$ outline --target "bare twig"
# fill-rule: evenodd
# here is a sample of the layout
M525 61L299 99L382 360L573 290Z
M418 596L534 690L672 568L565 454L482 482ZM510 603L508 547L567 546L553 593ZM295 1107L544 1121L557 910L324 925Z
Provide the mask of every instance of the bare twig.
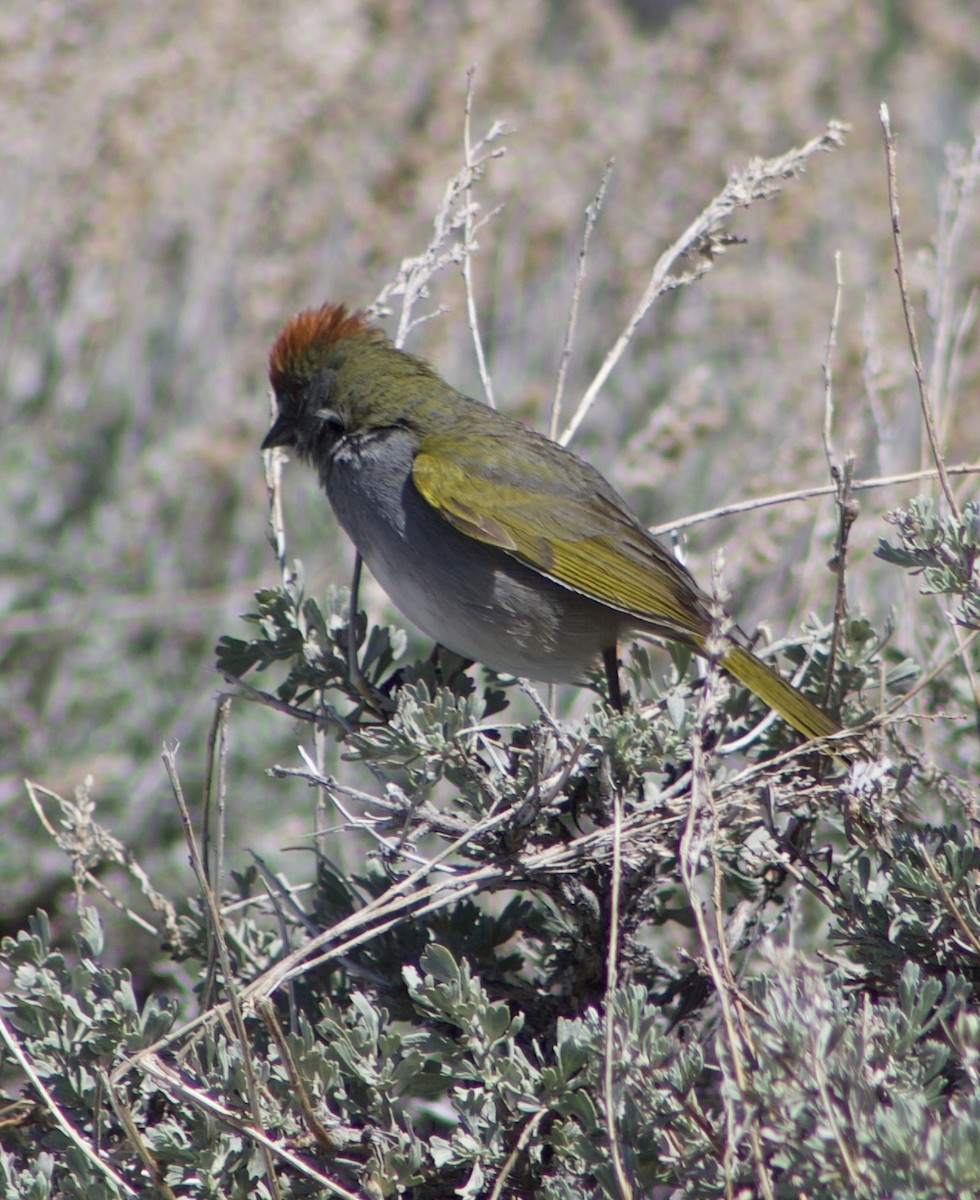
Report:
M83 882L101 895L106 901L148 933L159 936L162 931L116 897L93 870L97 860L112 862L124 869L135 881L152 908L161 916L167 936L178 947L182 942L177 914L173 904L155 889L148 876L128 848L94 820L94 806L89 798L91 781L87 779L76 791L75 801L71 801L30 780L24 780L31 805L43 828L71 861L76 883ZM52 801L60 807L62 814L61 830L51 823L44 810L42 797Z
M582 744L573 749L573 744L567 732L553 714L552 710L542 699L534 687L525 679L518 679L518 687L529 699L535 707L541 717L553 734L566 755L574 755L576 759Z
M474 251L478 248L475 238L475 216L478 209L471 195L473 184L477 177L471 140L471 121L475 68L472 64L467 71L467 85L464 112L463 144L464 150L464 164L467 175L465 190L462 269L469 327L474 347L478 368L486 402L491 408L495 407L491 378L488 370L478 321L472 275L472 262Z
M834 495L837 489L835 484L804 488L724 505L650 527L650 532L657 537L731 515L826 495ZM939 472L935 469L918 471L854 482L851 489L855 492L938 478ZM946 467L946 473L951 476L976 474L980 473L980 462Z
M980 939L964 918L939 871L927 845L926 838L921 831L918 838L918 849L923 858L928 872L939 892L944 906L959 930L964 943L970 948L975 958L980 958Z
M749 206L756 200L769 198L778 193L782 181L799 173L810 156L816 152L833 150L841 147L846 126L832 121L823 135L779 157L767 160L753 159L743 171L732 174L724 188L660 257L655 265L646 288L622 332L586 390L571 420L559 440L563 446L570 441L628 346L639 324L656 299L666 292L693 282L712 268L714 257L724 249L727 241L719 233L722 222L737 210ZM672 276L671 271L678 258L693 252L700 254L700 262L683 276Z
M202 855L205 872L216 893L220 896L222 889L221 871L224 849L224 803L226 783L227 736L232 696L226 692L217 697L213 720L208 734L205 777L202 792ZM216 763L217 767L217 819L216 842L212 864L211 845L211 805L215 792Z
M424 889L424 896L436 898L424 905L418 906L419 895L399 896L394 901L379 906L374 901L291 952L281 961L242 990L242 1000L256 1004L289 981L337 959L404 922L407 917L435 911L475 894L488 885L506 878L504 871L485 866ZM224 1002L188 1020L181 1026L119 1063L112 1072L112 1080L119 1080L133 1069L143 1069L149 1058L184 1041L202 1027L212 1025L226 1016L229 1006ZM330 950L315 958L307 958L311 953L352 928L361 931L332 946ZM385 919L379 919L379 915L395 914Z
M308 1128L317 1141L325 1150L334 1153L348 1143L348 1138L324 1125L311 1102L310 1098L271 1001L267 999L260 1002L258 1006L259 1012L276 1045L281 1060L289 1077L291 1087Z
M827 1122L838 1148L849 1181L851 1194L857 1196L867 1194L864 1180L861 1177L852 1147L848 1143L846 1132L841 1123L841 1115L838 1111L839 1101L830 1094L824 1067L826 1048L824 1043L816 1044L817 1040L814 1036L814 1042L811 1046L813 1075L820 1096Z
M393 341L398 348L403 347L413 328L445 311L443 307L419 317L414 316L415 304L429 296L429 285L436 274L449 265L464 263L465 257L477 247L473 235L500 210L493 210L477 221L470 194L473 184L481 179L488 161L503 156L505 149L491 145L509 132L503 122L495 121L476 145L470 147L465 164L447 183L444 194L433 221L433 234L426 249L419 255L403 259L394 279L383 288L366 312L374 316L390 311L388 301L395 296L403 297L397 329ZM469 143L470 76L464 120L466 124L465 139Z
M959 248L968 216L967 201L974 189L980 172L980 138L976 138L968 156L959 145L946 150L947 171L940 193L938 230L935 239L935 277L931 291L931 314L934 324L934 351L929 376L928 389L937 409L940 441L945 442L953 412L952 401L956 394L956 376L964 334L973 324L974 292L968 298L962 318L953 330L953 312Z
M625 1171L619 1139L616 1115L617 1105L614 1082L616 1011L615 998L618 970L617 962L620 931L620 898L622 879L622 789L617 786L613 788L612 864L610 891L610 911L607 954L607 971L604 1022L604 1084L605 1120L614 1174L623 1200L633 1200L633 1189Z
M907 333L926 431L941 486L951 513L958 518L960 513L948 476L936 429L933 407L930 398L916 332L914 314L908 288L897 191L895 139L891 127L887 103L881 103L879 111L880 121L884 132L889 205L896 258L896 269Z
M164 1091L195 1107L240 1133L258 1145L268 1160L275 1156L299 1173L344 1200L363 1200L363 1196L351 1192L317 1170L285 1145L270 1138L263 1130L244 1121L232 1110L214 1099L207 1089L192 1086L173 1068L153 1053L146 1052L142 1059L142 1066Z
M837 488L836 500L839 516L833 563L836 579L834 617L828 662L824 704L828 704L831 696L834 670L847 615L846 571L847 563L847 553L850 531L860 512L860 506L852 495L854 456L848 454L841 466L831 461L831 473Z
M257 1003L263 997L272 995L281 985L374 939L410 917L418 917L456 903L472 894L507 883L512 887L516 876L508 863L489 863L470 869L452 869L448 864L469 841L487 835L512 818L512 811L504 811L469 826L427 862L357 910L293 950L240 991L241 1003ZM603 827L523 855L522 868L530 878L543 872L558 874L577 872L583 863L611 857L611 828ZM111 1074L114 1081L139 1068L145 1056L170 1049L227 1011L227 1002L194 1017L116 1066ZM664 816L660 809L666 792L641 805L623 824L623 837L648 839L660 835L680 818L676 815ZM774 760L777 765L799 755L799 749ZM442 870L445 876L428 885L424 880ZM732 777L742 782L751 777L750 771ZM311 957L324 946L329 947L320 957ZM366 797L380 805L377 797Z
M615 160L611 157L607 162L598 191L586 210L586 219L578 258L567 327L559 363L549 425L549 435L553 440L557 438L561 407L568 364L571 356L581 295L584 283L590 238L602 207Z
M832 474L834 467L834 455L832 445L832 433L834 406L833 401L833 353L836 347L837 332L840 314L842 294L841 256L839 250L834 253L835 281L834 302L822 367L824 383L824 414L823 441L828 467Z
M701 830L702 812L714 809L710 800L711 780L707 767L701 735L699 729L692 738L693 776L688 817L682 837L678 863L683 883L689 899L702 950L702 961L713 982L720 1006L737 1091L744 1104L749 1093L747 1073L744 1065L742 1036L732 1002L732 991L721 966L709 928L705 904L699 893L696 881L699 861L714 832L705 833ZM734 1197L733 1183L734 1179L733 1160L737 1126L740 1122L728 1089L723 1089L728 1127L725 1154L725 1179L726 1197ZM749 1136L761 1196L773 1200L772 1182L765 1161L756 1120L748 1116ZM715 934L719 944L724 935L722 928L716 928Z
M428 886L423 882L440 862L452 857L470 840L488 832L509 817L509 812L490 816L470 827L423 865L358 910L291 951L241 991L240 1002L237 990L229 990L229 1001L186 1023L181 1030L175 1031L121 1063L113 1072L112 1079L117 1079L138 1065L144 1056L173 1044L201 1025L213 1021L230 1007L233 993L236 1003L255 1002L274 993L282 984L342 955L400 923L410 915L420 915L459 901L485 887L508 877L507 867L490 865L455 874ZM318 957L311 957L318 949L330 945L330 950Z
M134 1197L139 1195L113 1167L98 1156L84 1136L63 1113L56 1100L41 1078L30 1057L20 1044L13 1031L0 1013L0 1035L11 1056L15 1060L37 1094L46 1106L52 1118L72 1145L104 1175L116 1185L127 1195Z
M547 1109L538 1109L529 1118L525 1124L513 1148L499 1173L487 1200L501 1200L505 1184L515 1168L521 1155L525 1151L542 1120L547 1114Z
M221 964L229 1007L241 1049L243 1072L253 1125L256 1131L262 1129L262 1114L251 1056L251 1051L224 933L220 910L214 891L209 884L176 768L176 746L165 747L162 758L178 808L192 865L201 893ZM281 1190L269 1146L260 1142L270 1188L275 1200L281 1200Z
M932 669L920 678L915 685L891 703L876 719L881 720L893 715L906 706L911 699L926 689L937 678L957 659L965 656L967 650L980 634L980 630L974 629Z
M202 864L207 879L216 894L220 896L222 889L221 871L223 866L225 829L224 822L225 773L227 750L227 734L232 696L223 694L218 697L208 738L205 777L202 793ZM218 956L215 930L209 921L207 925L208 937L208 957L202 994L202 1004L205 1008L210 1004L215 984ZM216 799L215 844L212 854L212 799ZM215 790L215 776L219 783Z
M723 1088L728 1129L725 1179L726 1197L734 1197L734 1177L735 1129L745 1119L760 1194L767 1200L774 1200L772 1181L764 1155L757 1116L749 1110L749 1089L745 1055L753 1050L738 1009L738 990L726 945L721 896L721 874L714 846L718 837L717 808L705 748L705 738L710 712L716 701L720 657L727 634L723 617L705 644L710 656L691 741L692 757L692 782L688 812L678 857L679 871L691 906L701 945L704 965L713 982L718 999L738 1098L746 1111L741 1120L735 1109L734 1098ZM714 930L712 938L706 904L697 885L698 866L706 853L711 863ZM724 595L721 580L721 555L714 562L714 595L718 612L723 612Z
M153 1180L155 1189L164 1200L177 1200L176 1195L167 1183L156 1159L152 1153L131 1111L119 1094L104 1068L100 1068L98 1074L100 1084L107 1096L119 1122L145 1169Z
M838 250L834 255L835 271L835 296L822 367L824 383L824 412L823 443L829 472L835 487L839 518L834 561L836 576L835 606L824 699L824 706L829 702L832 690L834 670L847 613L846 578L846 556L850 530L859 513L859 505L852 497L854 456L848 453L841 465L834 454L832 438L834 405L833 400L833 358L840 314L842 291L841 256Z
M246 700L268 707L298 721L311 724L330 719L339 724L349 733L348 728L338 715L328 710L317 713L282 701L272 693L256 688L245 681L227 672L222 672L222 676L235 690L234 695Z

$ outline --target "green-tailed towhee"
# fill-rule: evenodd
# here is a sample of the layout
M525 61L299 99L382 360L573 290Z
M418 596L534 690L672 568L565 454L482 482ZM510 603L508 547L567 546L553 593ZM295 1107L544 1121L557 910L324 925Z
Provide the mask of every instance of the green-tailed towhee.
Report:
M542 681L575 681L601 653L614 676L618 640L633 629L679 643L703 655L711 627L708 599L687 571L642 525L600 473L558 444L448 386L425 361L399 350L361 314L330 304L295 316L279 334L270 354L270 376L279 416L261 445L291 447L316 469L338 519L378 581L407 618L448 648L497 670ZM840 726L745 647L732 643L721 655L721 664L808 739L839 732Z

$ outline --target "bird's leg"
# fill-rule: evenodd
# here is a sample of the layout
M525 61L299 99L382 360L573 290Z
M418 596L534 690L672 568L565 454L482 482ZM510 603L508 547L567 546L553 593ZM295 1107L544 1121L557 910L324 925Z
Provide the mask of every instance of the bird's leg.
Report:
M621 686L619 670L620 662L618 655L618 647L615 643L603 650L603 659L607 680L610 703L621 715L624 711L624 701ZM641 804L644 799L645 792L643 779L641 775L636 782L636 803Z
M618 649L617 644L615 643L603 649L603 659L607 682L610 703L619 713L623 712L623 697L620 683Z
M365 677L360 668L357 655L356 624L358 609L358 599L362 562L359 552L355 552L355 560L351 583L347 632L347 661L349 681L354 690L361 696L369 710L377 715L384 716L385 712L379 693Z

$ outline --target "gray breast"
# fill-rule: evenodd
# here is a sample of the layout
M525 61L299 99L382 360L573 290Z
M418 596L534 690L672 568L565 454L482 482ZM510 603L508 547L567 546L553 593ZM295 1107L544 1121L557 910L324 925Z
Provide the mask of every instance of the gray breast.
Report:
M624 621L620 614L551 581L504 552L463 535L426 503L411 481L411 466L418 441L405 430L387 429L356 439L347 439L338 446L323 481L335 513L368 566L400 611L426 634L460 654L498 670L543 681L575 680L602 649L614 643Z

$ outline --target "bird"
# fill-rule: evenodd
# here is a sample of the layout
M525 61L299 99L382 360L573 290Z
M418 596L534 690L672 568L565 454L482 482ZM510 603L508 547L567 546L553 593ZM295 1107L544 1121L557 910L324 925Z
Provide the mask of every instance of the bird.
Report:
M543 682L576 682L601 658L606 665L612 703L620 703L618 645L626 635L638 634L677 644L705 657L713 627L712 603L688 570L645 527L603 475L573 452L514 419L454 389L422 358L397 348L364 311L329 303L295 314L278 333L269 355L269 376L277 411L261 449L288 448L316 470L337 520L396 607L423 632L456 653L500 672ZM736 628L717 657L721 666L808 740L840 733L841 725L757 656Z

